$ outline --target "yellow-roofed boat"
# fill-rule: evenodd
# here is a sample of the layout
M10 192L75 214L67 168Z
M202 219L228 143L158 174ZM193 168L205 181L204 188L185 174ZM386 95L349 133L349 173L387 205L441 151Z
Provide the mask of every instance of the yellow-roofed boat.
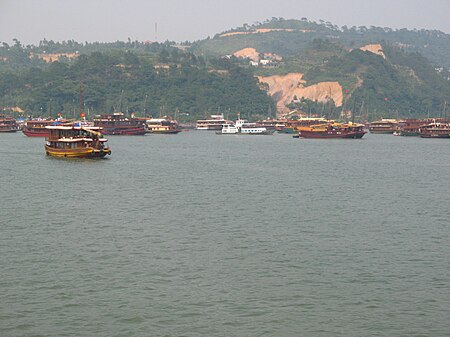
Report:
M99 127L75 126L47 126L46 128L49 132L46 142L45 149L47 155L58 157L81 158L101 158L111 154L110 148L106 145L107 139L103 138Z

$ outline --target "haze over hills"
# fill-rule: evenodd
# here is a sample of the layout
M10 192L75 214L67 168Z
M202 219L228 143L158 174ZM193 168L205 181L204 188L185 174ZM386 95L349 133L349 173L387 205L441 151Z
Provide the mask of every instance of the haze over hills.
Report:
M169 113L176 110L189 112L192 118L220 111L235 115L238 111L255 118L272 114L276 109L280 114L296 109L308 114L337 116L344 110L366 118L437 116L442 115L450 95L450 35L438 31L356 27L337 27L330 23L274 18L252 26L246 25L217 34L213 38L182 45L168 42L162 44L133 41L110 43L89 43L42 41L39 46L22 46L18 40L12 47L4 43L0 48L0 101L2 106L20 106L23 110L37 113L44 111L71 111L78 96L79 81L86 83L85 97L92 110L102 112L117 110L120 96L122 108L131 111L150 110L155 114L163 109Z

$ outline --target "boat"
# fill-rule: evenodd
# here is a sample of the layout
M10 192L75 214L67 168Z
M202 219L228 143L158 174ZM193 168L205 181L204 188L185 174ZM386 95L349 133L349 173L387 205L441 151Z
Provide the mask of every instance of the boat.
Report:
M250 123L243 119L237 119L235 125L239 132L239 134L248 135L272 135L275 131L275 129L268 130L266 127L259 126L257 123Z
M279 121L275 119L273 119L267 118L269 119L259 120L255 122L258 126L263 127L264 127L268 130L275 130L279 124Z
M197 120L196 125L196 129L199 130L221 130L224 125L228 123L229 123L226 119L225 121L223 114L219 114L221 115L211 115L211 119Z
M299 134L298 133L300 127L305 127L313 125L324 124L331 122L331 121L321 117L305 117L301 118L295 119L285 121L283 126L277 129L279 133L295 134Z
M49 133L48 137L46 139L45 150L47 155L57 157L82 158L101 158L111 154L110 148L106 145L107 139L103 138L100 127L91 127L75 126L45 126Z
M19 131L19 126L14 118L11 117L6 115L0 115L0 132L4 133L8 133L15 132Z
M157 134L176 134L182 131L177 122L177 121L169 119L170 118L152 118L150 119L146 119L145 123L147 127L148 133Z
M420 128L424 125L425 125L430 122L425 120L419 119L406 119L398 122L398 126L396 132L395 130L394 135L401 136L420 136Z
M234 123L227 123L226 125L225 123L220 131L216 131L216 134L222 135L233 134L239 134L239 130L238 129Z
M93 118L94 126L99 127L103 129L103 134L110 135L145 135L147 131L145 124L141 119L132 117L127 117L121 112L117 112L112 114L105 114L97 115Z
M370 133L375 134L393 134L397 129L398 125L398 121L394 119L383 119L369 123L369 129Z
M307 126L300 127L298 135L301 138L322 138L320 139L336 138L359 139L363 137L365 133L363 124L353 123L338 123L334 122L332 123L322 124L318 124Z
M47 137L49 133L48 129L46 129L46 126L57 125L61 125L64 121L57 120L51 119L31 119L33 120L29 120L25 121L24 126L22 130L23 134L29 137Z
M272 135L275 131L275 129L269 130L265 127L261 127L256 123L248 123L247 121L242 119L238 119L235 123L228 123L224 124L221 130L216 132L216 134L224 135L229 134L253 135Z
M450 123L440 122L434 122L427 124L420 127L420 137L425 138L450 138Z

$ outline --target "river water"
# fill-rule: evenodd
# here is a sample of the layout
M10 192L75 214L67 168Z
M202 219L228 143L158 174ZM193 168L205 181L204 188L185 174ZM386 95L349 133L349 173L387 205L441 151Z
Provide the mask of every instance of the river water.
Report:
M450 141L368 134L361 140L305 140L279 134L271 136L218 136L210 132L191 131L173 135L152 135L132 137L110 136L112 155L106 160L70 160L47 157L43 151L44 139L28 138L18 134L0 134L0 336L325 336L450 336Z

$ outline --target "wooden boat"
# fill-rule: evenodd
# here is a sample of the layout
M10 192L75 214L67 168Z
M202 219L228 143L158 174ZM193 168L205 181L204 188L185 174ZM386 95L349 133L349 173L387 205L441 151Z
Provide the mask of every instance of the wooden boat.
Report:
M300 138L318 138L323 139L336 138L359 139L363 137L365 133L363 124L351 123L336 123L320 124L308 126L300 127L298 134Z
M382 120L371 122L369 125L369 129L370 133L375 134L393 134L397 129L398 124L397 120L393 119L380 119Z
M147 119L145 122L147 127L148 133L157 134L176 134L182 131L181 130L181 129L176 121L166 118L150 118L152 119Z
M37 119L33 120L27 120L24 125L23 130L22 129L23 134L29 137L48 137L49 133L48 129L46 129L46 126L56 125L60 125L63 122L52 119Z
M45 146L46 155L57 157L82 158L101 158L111 154L110 148L105 144L107 141L100 132L101 128L97 127L69 126L47 126L46 128L49 132Z
M394 135L403 136L419 136L420 134L420 128L424 125L425 125L430 122L429 121L418 119L406 119L398 122L398 126L396 132L395 130Z
M105 114L97 115L93 120L94 126L99 127L103 129L102 133L109 135L145 135L147 132L144 122L139 118L127 117L121 112L117 112L112 114Z
M426 125L421 126L420 131L420 137L425 138L450 138L450 123L433 122Z
M284 124L284 127L280 128L277 128L277 129L279 133L298 134L300 126L301 127L307 127L312 125L325 124L333 122L324 118L316 118L304 117L306 118L302 118L290 120L286 120Z
M11 117L6 115L0 115L0 132L4 133L8 133L15 132L19 131L19 126L14 118Z

